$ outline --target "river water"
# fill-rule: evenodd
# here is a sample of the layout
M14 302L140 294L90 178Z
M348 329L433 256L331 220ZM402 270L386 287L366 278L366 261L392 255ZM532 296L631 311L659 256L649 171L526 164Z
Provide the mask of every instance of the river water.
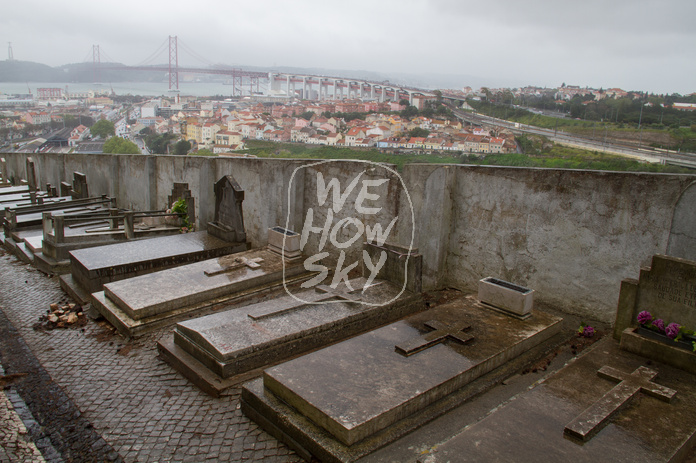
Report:
M173 95L168 88L168 82L125 82L96 84L92 83L70 83L0 82L0 94L26 94L29 88L35 96L38 88L60 88L69 92L105 91L110 93L112 88L117 95L137 95L148 96ZM233 90L233 85L226 85L221 82L179 82L180 95L203 96L221 95L231 97ZM243 88L244 94L248 95L249 87Z

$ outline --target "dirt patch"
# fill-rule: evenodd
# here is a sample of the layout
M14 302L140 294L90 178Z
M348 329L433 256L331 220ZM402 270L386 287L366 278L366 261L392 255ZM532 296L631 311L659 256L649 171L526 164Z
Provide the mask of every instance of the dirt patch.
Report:
M523 370L521 374L536 373L542 371L546 371L554 358L564 351L569 351L573 356L577 356L581 352L596 342L603 337L605 333L597 330L592 337L585 337L579 334L575 337L558 346L556 350Z
M433 306L444 304L448 302L462 297L463 293L457 289L451 288L447 288L442 290L432 291L424 293L423 297L426 307L435 307Z

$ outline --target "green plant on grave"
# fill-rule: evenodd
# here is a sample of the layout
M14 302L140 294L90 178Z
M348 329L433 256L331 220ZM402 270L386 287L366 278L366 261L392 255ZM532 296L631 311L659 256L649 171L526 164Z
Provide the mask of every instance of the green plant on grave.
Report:
M193 230L193 225L190 223L188 214L187 205L186 201L182 198L174 203L171 209L171 213L180 214L181 224L181 232L185 233Z

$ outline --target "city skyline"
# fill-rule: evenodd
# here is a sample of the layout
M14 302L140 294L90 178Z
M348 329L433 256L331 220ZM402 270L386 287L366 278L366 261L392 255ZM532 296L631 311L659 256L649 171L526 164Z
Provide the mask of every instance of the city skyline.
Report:
M542 0L525 3L502 0L482 4L450 0L405 2L352 2L343 6L318 1L238 3L211 1L194 5L134 2L126 0L116 3L69 1L58 4L34 2L6 5L0 23L3 43L12 42L14 60L41 62L53 66L90 60L92 45L99 45L105 58L131 65L147 61L170 34L180 37L180 62L202 66L215 63L270 67L286 66L375 72L386 76L397 74L447 76L462 86L558 86L562 84L664 93L694 93L693 76L696 66L693 46L696 32L689 22L696 12L696 5L685 1L587 2L580 6ZM166 50L158 61L167 62Z

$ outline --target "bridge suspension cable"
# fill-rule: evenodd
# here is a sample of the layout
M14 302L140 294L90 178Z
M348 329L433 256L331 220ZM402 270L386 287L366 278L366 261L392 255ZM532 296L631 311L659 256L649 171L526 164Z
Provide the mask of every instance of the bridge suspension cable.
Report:
M169 44L169 38L166 38L160 45L153 53L140 63L133 65L137 67L141 66L145 66L153 64L156 59L160 57L163 53L168 52ZM157 63L160 64L162 63Z
M178 39L178 45L180 49L185 52L190 56L202 63L212 66L216 64L197 53L191 48L186 45L181 39Z

